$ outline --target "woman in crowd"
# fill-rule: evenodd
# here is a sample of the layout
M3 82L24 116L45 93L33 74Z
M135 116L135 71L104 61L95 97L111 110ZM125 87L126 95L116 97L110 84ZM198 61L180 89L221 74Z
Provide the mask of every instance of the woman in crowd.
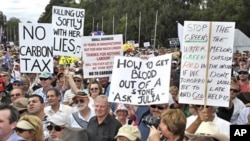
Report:
M31 115L25 115L21 117L16 126L16 128L17 134L25 139L27 140L25 141L44 141L43 130L42 122L41 121L38 117Z
M90 98L90 99L89 105L91 106L92 104L92 107L94 103L94 99L99 95L103 94L102 90L102 86L100 82L95 80L91 81L90 81L88 86L88 90Z
M168 109L162 113L160 120L159 128L164 139L162 140L169 141L185 141L186 139L184 135L185 135L186 121L186 115L179 109ZM150 133L148 139L150 141L159 141L161 140L161 136L159 131L153 126L151 126L150 129Z

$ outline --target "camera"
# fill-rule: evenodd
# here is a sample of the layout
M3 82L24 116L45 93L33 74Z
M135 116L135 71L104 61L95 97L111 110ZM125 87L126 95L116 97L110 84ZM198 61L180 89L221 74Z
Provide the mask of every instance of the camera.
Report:
M160 122L160 118L149 115L150 116L145 116L142 120L143 123L149 126L153 126L152 125L156 128L158 127Z

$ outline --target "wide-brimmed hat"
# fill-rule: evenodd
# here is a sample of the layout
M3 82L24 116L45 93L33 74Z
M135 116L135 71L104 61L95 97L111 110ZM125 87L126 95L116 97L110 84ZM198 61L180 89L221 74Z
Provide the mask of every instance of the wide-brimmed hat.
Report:
M114 137L116 138L120 136L126 137L127 138L131 141L136 141L136 139L141 139L141 134L138 128L138 127L130 125L122 125L124 126L120 127L118 132L116 136Z
M33 129L34 131L35 128L32 124L25 120L20 120L19 122L18 120L16 127L22 129L28 130L32 130Z
M88 94L82 91L78 92L72 99L74 102L77 97L88 98Z
M229 137L220 132L220 129L219 128L215 123L211 122L205 122L203 121L198 128L194 134L187 133L187 132L185 133L188 138L191 138L195 136L202 136L211 137L217 139L219 141L229 141Z
M28 99L26 98L20 98L16 99L13 103L13 107L17 109L19 111L27 109L28 101Z

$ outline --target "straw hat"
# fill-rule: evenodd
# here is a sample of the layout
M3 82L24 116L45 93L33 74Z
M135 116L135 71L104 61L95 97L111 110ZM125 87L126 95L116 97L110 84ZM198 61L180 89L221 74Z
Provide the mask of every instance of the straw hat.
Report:
M219 128L215 123L211 122L202 122L196 131L195 134L191 134L186 132L186 136L189 138L196 136L202 136L211 137L217 139L219 141L229 141L229 137L228 137L222 133L220 132Z

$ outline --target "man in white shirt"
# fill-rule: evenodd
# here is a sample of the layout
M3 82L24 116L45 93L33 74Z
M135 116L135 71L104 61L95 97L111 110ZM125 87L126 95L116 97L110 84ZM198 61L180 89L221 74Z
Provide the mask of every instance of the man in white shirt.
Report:
M216 124L219 128L221 133L222 133L228 137L230 136L230 122L227 121L217 116L215 112L216 111L216 107L211 106L207 106L205 107L202 105L196 105L196 106L198 110L198 115L192 115L187 118L186 128L186 132L189 133L194 134L200 125L203 121L210 121Z
M49 106L47 106L44 110L45 114L49 116L54 116L52 115L57 114L65 118L68 118L68 115L72 114L73 110L72 107L60 103L61 98L61 94L59 90L53 87L51 88L49 88L46 94L47 99L49 104Z

